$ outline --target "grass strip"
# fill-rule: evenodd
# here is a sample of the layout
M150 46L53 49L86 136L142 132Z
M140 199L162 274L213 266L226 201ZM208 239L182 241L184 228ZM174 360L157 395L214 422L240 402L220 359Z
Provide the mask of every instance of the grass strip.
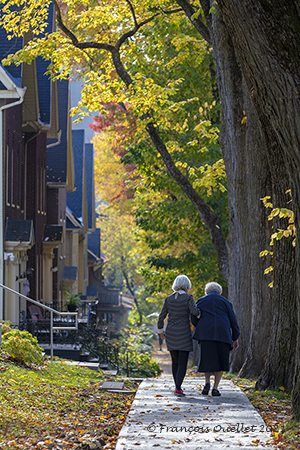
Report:
M132 403L137 386L135 382L126 381L126 390L132 390L133 394L112 393L101 390L102 382L108 379L103 372L98 372L82 367L74 367L57 360L32 369L16 365L8 361L0 361L0 378L1 382L0 397L0 449L30 449L49 450L57 448L66 449L102 448L111 449L115 448L117 437ZM115 377L115 381L121 380Z

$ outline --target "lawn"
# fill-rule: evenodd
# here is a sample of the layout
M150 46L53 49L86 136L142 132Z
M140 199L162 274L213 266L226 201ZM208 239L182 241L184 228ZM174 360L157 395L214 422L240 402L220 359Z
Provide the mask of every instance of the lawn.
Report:
M106 392L101 390L101 383L108 378L102 373L83 368L70 366L60 361L48 362L42 366L31 369L13 364L4 354L0 352L0 375L1 379L0 402L0 449L37 449L41 450L62 449L101 449L104 445L107 450L115 448L117 437L132 403L137 386L135 382L126 381L126 389L132 390L134 394L120 394Z

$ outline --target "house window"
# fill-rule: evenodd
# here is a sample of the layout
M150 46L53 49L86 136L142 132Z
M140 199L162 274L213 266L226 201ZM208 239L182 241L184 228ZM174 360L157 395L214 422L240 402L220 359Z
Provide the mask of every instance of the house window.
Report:
M46 171L44 167L43 169L43 181L42 179L43 187L43 200L42 198L43 204L43 211L45 215L46 213Z
M7 144L6 151L6 190L6 203L9 207L10 206L9 197L9 192L10 194L9 187L9 147Z
M14 207L15 207L14 200L14 153L12 148L11 155L11 206Z
M24 211L24 207L25 191L25 178L24 163L22 163L21 166L21 181L20 198L20 207L22 211Z
M36 181L37 185L36 196L36 200L37 210L39 214L40 212L40 203L39 205L40 197L40 184L39 175L39 171L37 171Z
M18 141L17 154L17 180L21 182L20 183L16 193L15 194L15 199L17 207L19 210L21 207L21 193L23 190L22 178L21 173L21 158L20 141Z

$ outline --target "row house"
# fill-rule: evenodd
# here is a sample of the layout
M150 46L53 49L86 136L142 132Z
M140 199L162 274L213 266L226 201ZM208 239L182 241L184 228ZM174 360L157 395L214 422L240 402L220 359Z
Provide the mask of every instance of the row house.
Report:
M75 181L75 191L67 193L66 258L64 281L65 292L80 293L83 304L94 304L97 323L108 328L109 332L127 326L128 320L128 314L133 308L133 300L131 296L122 295L119 288L109 288L105 286L102 274L102 269L107 259L100 249L100 229L96 227L94 183L93 145L85 142L85 134L84 130L77 129L72 131ZM87 307L82 310L87 312Z
M103 287L102 267L106 259L100 250L100 230L96 229L93 154L93 145L85 143L84 130L72 130L72 120L70 116L70 84L68 80L52 82L45 73L49 62L38 57L31 65L24 64L17 66L12 65L5 67L0 64L0 182L1 189L0 206L0 283L29 297L63 310L67 292L80 294L84 302L97 304L97 322L113 321L117 328L127 323L128 312L133 308L132 298L125 299L117 289ZM15 326L29 314L26 300L0 288L0 319L10 320ZM7 39L4 29L0 28L0 61L10 53L20 50L31 36L15 39L13 43ZM53 4L49 13L47 33L54 28Z
M48 213L48 206L50 209L54 191L47 182L47 158L52 149L60 140L61 136L59 124L58 83L53 83L45 73L49 63L38 57L31 65L1 67L0 75L1 79L1 125L2 129L1 140L2 161L1 170L2 176L0 181L2 189L0 231L0 275L1 283L34 299L52 303L53 267L53 250L63 243L63 213L66 204L55 205L60 212L60 219ZM27 313L26 301L9 292L0 290L0 317L9 320L14 324L18 324L20 319L20 311ZM21 49L26 41L31 38L30 34L13 42L8 40L5 32L1 27L0 32L1 47L0 52L1 60L11 52ZM52 31L54 24L53 7L49 14L48 27L45 32ZM12 91L15 97L19 94L19 100L13 102ZM11 87L7 82L8 78L11 82Z

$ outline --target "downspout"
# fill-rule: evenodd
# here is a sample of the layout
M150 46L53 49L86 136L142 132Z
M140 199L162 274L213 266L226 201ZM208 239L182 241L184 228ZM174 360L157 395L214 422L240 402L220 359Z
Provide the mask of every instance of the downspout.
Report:
M4 110L18 105L22 103L24 99L26 88L22 88L16 87L16 90L20 98L15 102L4 105L0 107L0 163L0 187L1 191L0 204L0 284L3 284L4 279L3 274L4 276L4 197L3 193L4 193L3 185L4 181L3 172L4 150L4 144L3 135L4 137L3 128L3 112ZM3 319L3 291L1 288L0 293L0 319Z
M58 133L58 137L57 141L56 141L52 143L47 145L46 148L48 149L56 146L60 144L61 142L61 138L62 132L60 129Z

